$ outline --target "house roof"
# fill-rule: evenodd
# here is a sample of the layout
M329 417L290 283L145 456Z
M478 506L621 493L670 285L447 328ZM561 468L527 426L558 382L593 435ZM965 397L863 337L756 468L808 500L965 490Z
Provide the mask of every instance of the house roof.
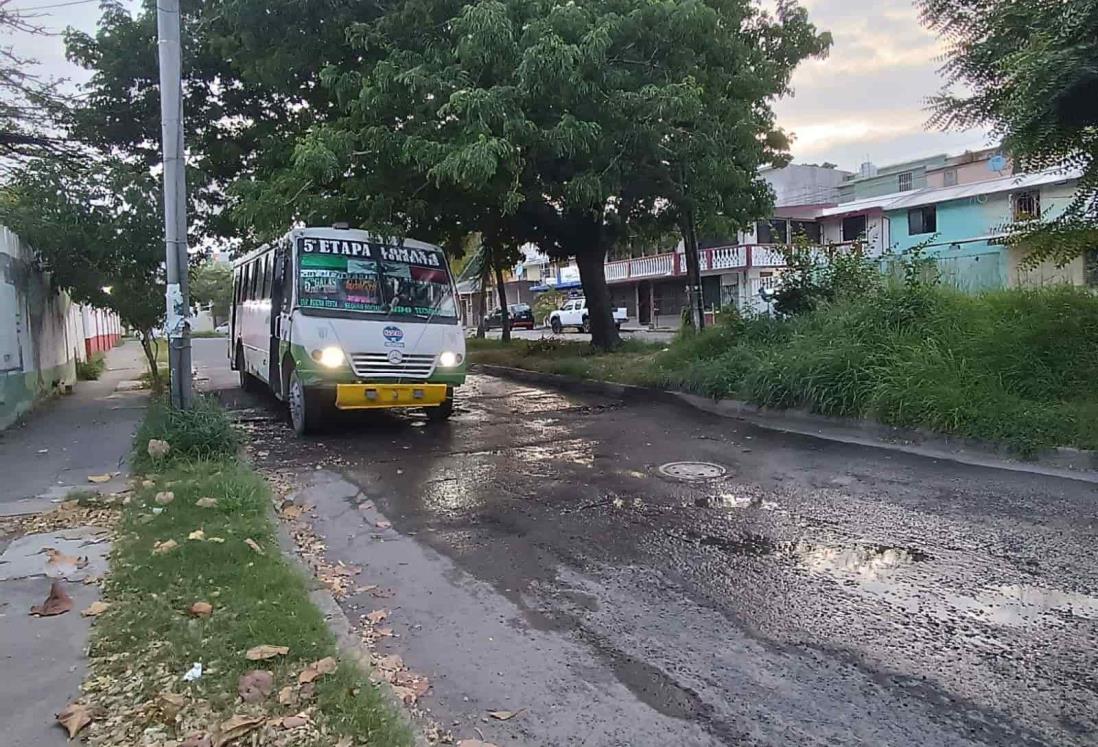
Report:
M1081 177L1081 169L1051 169L1043 171L1012 175L955 186L930 188L894 193L842 203L818 211L819 218L831 218L877 210L898 210L940 203L977 196L1032 188L1044 185L1072 181Z
M1052 169L1043 171L1001 177L967 184L938 188L928 188L909 193L886 206L888 210L903 209L951 201L970 197L1031 188L1044 185L1071 181L1080 178L1082 172L1077 169Z

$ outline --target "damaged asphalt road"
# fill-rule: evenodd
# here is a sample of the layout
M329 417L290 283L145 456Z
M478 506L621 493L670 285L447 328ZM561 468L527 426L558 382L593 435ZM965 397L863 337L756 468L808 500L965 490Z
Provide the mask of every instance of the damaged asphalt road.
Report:
M392 415L344 418L328 434L303 442L254 401L243 400L258 465L309 485L314 525L333 561L362 567L357 582L381 588L341 600L352 621L384 607L395 635L380 646L430 678L432 688L420 705L457 738L482 738L499 744L576 745L763 744L1081 745L1098 743L1098 639L1097 488L1089 483L956 464L773 432L665 404L624 403L473 376L461 391L460 410L448 425ZM698 483L661 475L660 465L687 460L715 463L725 475ZM495 709L522 712L505 722L485 717ZM242 395L224 391L230 405Z

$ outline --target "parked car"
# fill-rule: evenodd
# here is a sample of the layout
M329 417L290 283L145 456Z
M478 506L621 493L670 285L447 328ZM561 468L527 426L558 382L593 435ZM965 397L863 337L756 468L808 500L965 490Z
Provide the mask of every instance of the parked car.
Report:
M590 332L586 299L581 297L569 300L559 309L551 313L549 317L549 323L554 333L560 334L565 327L574 327L582 332ZM623 307L612 308L612 315L616 325L620 329L621 325L628 319L627 309Z
M530 306L526 304L512 304L507 306L511 329L523 328L528 329L534 329L535 323L533 312ZM497 309L483 319L487 329L502 328L502 316L500 310Z
M214 331L219 334L225 335L229 335L230 326L228 322L226 322L217 326Z

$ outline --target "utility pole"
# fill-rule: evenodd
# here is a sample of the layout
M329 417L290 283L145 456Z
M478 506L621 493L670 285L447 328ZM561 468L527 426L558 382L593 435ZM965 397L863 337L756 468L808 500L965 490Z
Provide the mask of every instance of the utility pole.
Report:
M189 315L187 229L185 167L183 129L180 31L181 23L179 0L158 0L157 18L162 126L162 143L164 170L164 213L167 285L166 300L167 309L166 322L169 347L170 394L172 406L178 409L190 409L193 401Z

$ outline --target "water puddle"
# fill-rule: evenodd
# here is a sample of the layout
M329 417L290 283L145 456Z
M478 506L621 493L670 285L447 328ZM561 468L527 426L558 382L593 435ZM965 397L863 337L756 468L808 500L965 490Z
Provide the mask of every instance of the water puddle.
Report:
M959 618L968 617L993 626L1016 627L1054 622L1072 618L1098 620L1098 597L1077 592L1023 584L1006 584L981 588L969 593L951 589L936 578L914 571L915 565L931 558L926 553L914 548L875 546L827 546L801 542L792 549L792 554L799 564L810 572L830 576L848 583L849 587L864 595L883 600L909 614L920 615L943 621L955 621Z
M694 506L702 508L737 509L758 508L764 510L772 511L778 508L777 502L765 499L758 495L752 495L745 493L735 493L727 492L716 495L699 497L694 500Z
M913 548L862 545L838 546L817 545L806 542L799 542L792 549L793 556L810 571L835 575L843 575L874 579L887 575L898 569L928 559L926 553Z

